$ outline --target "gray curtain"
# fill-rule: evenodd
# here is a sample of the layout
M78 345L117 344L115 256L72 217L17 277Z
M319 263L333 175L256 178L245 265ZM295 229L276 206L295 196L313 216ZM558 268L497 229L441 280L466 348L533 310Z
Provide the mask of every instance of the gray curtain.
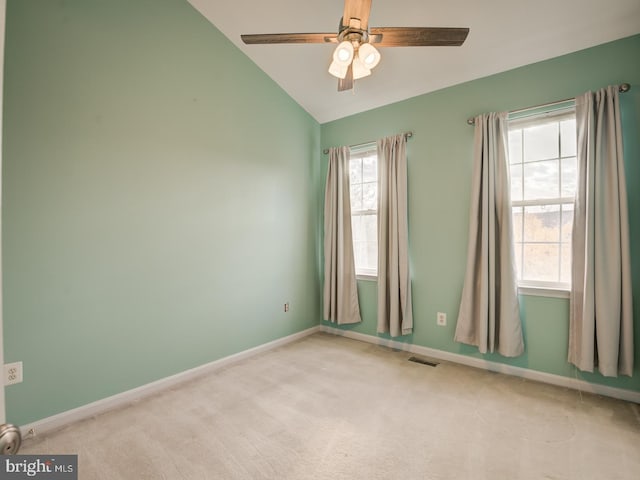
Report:
M406 138L403 134L382 139L377 142L378 166L378 320L377 333L389 333L392 337L411 334L413 330L413 323L411 293L411 286L408 255L407 173Z
M595 365L604 376L633 375L633 325L627 201L624 169L620 113L617 87L608 87L576 97L576 111L578 146L578 183L574 213L573 240L572 290L570 300L569 361L582 370L592 372Z
M358 299L352 236L349 181L349 147L330 148L325 194L324 219L324 300L323 305L324 319L339 324L348 324L357 323L361 321Z
M524 353L524 346L518 300L512 236L512 219L507 151L507 113L490 113L475 117L474 164L471 192L471 202L466 272L454 341L477 346L481 353L498 351L501 355L511 357Z

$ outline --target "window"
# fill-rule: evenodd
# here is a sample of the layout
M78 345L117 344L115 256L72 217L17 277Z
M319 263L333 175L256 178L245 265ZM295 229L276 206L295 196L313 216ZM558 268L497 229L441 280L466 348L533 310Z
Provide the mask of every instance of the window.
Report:
M378 199L377 150L376 144L368 144L361 147L351 149L350 156L350 186L352 227L356 275L369 276L376 276L378 251L377 246L377 203Z
M509 153L513 217L514 243L519 286L558 289L569 289L571 281L571 241L574 203L577 179L575 110L559 112L509 121Z

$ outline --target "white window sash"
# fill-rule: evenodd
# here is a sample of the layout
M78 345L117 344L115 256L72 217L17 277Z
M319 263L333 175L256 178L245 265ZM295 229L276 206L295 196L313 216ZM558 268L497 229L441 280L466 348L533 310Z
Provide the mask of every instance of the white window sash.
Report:
M364 144L350 149L351 161L361 161L368 157L376 157L377 162L377 146L375 142L374 143ZM373 280L377 278L377 267L373 269L360 266L356 264L356 275L358 279ZM361 210L352 209L351 213L352 219L369 216L378 216L377 208L375 209L359 209ZM363 186L368 184L375 183L370 181L364 182L360 181L351 185L359 185ZM377 241L377 236L375 240Z
M532 112L526 113L518 118L509 118L509 130L520 130L548 123L555 123L575 118L575 106L572 104L561 107L554 111L538 112ZM529 294L538 291L542 293L550 291L557 291L562 294L571 288L569 283L557 281L541 281L521 278L523 273L520 269L518 273L518 286L520 290ZM523 216L525 207L552 206L561 207L575 204L574 196L538 199L511 200L512 209L520 208ZM562 242L560 238L556 241L526 241L522 238L513 244L520 247L527 245L556 245L560 248L568 242ZM525 146L523 143L521 161L509 165L509 169L545 160L538 160L531 162L523 162ZM563 156L559 150L557 156L546 160L559 160L561 163L563 159L571 158L574 156ZM562 187L562 172L560 172L558 187ZM521 228L525 229L523 223Z

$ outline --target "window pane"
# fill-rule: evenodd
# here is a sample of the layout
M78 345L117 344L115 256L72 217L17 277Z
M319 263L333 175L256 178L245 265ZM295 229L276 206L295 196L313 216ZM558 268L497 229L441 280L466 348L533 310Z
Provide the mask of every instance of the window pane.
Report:
M356 158L354 159L350 159L349 165L350 171L350 182L353 186L353 184L362 183L362 158Z
M362 208L365 210L373 210L377 209L377 183L366 183L362 185Z
M512 224L513 230L513 234L514 242L522 242L522 231L523 211L523 207L513 207L513 226Z
M559 160L551 160L525 164L524 167L524 200L556 198L559 196Z
M512 164L510 168L511 197L511 201L519 201L523 199L522 182L523 182L522 173L522 164Z
M574 208L574 204L566 204L562 206L562 215L561 238L561 242L571 242L572 235Z
M551 205L549 206L535 206L525 207L524 220L524 242L558 242L560 235L560 205Z
M354 241L354 257L356 273L363 268L364 264L364 260L367 256L367 242L361 241Z
M352 236L354 242L361 242L366 240L366 236L365 227L362 220L362 216L358 215L352 215Z
M559 279L559 244L524 244L523 257L523 280L557 282Z
M561 282L570 284L572 279L571 278L571 274L572 260L571 255L572 249L570 244L563 243L561 246L561 253L562 257L561 262L561 271L560 280Z
M511 195L512 202L521 202L525 204L513 207L512 212L515 261L520 281L527 282L563 283L571 284L571 241L574 205L557 200L561 198L574 199L577 181L575 117L568 119L566 114L561 121L557 118L531 117L523 121L514 121L515 128L509 132L509 140Z
M377 242L377 215L363 215L362 220L364 228L365 239L370 242Z
M364 241L354 242L354 255L355 259L356 273L363 271L361 270L377 271L377 243Z
M572 119L561 122L561 155L564 157L575 156L577 151L576 146L576 119Z
M363 167L363 182L373 182L377 181L377 156L369 156L363 158L362 169Z
M522 163L522 129L515 130L509 130L509 160L511 164L518 163Z
M522 280L522 258L523 244L521 243L515 243L514 246L514 250L517 276L518 280Z
M364 209L363 208L362 195L362 184L352 184L350 186L351 208L352 212Z
M557 122L553 122L524 129L524 147L525 145L524 158L524 162L549 159L558 157L559 130Z
M352 225L357 217L357 224L358 234L356 236L354 227L354 252L356 272L362 271L364 269L371 271L377 271L377 215L361 215L352 217Z
M570 157L561 160L562 165L561 169L562 177L562 197L574 197L576 192L577 182L577 164L576 157Z
M373 212L377 212L377 156L375 148L365 151L361 149L350 159L350 180L353 240L356 273L363 274L369 274L377 272L377 215Z
M365 242L366 250L365 256L362 263L363 267L369 270L377 271L377 254L378 256L377 247L377 242Z

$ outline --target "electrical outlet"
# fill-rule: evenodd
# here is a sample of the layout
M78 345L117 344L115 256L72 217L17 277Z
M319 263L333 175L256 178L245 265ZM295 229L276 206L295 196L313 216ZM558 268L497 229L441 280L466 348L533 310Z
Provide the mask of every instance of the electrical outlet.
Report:
M285 313L289 311L289 304L288 302L284 304L284 311Z
M23 366L22 362L14 362L16 363L4 364L4 385L10 385L20 383L23 381Z
M440 326L446 326L447 322L447 317L446 313L440 312L438 312L437 315L437 325Z

